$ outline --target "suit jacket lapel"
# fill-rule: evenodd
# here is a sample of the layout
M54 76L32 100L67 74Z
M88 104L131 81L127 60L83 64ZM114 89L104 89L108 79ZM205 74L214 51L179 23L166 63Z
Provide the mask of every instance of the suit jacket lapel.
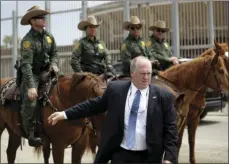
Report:
M147 115L147 127L149 124L151 118L152 120L152 115L155 107L156 105L157 99L158 99L155 88L153 85L148 86L150 87L149 90L148 104Z
M124 127L124 121L125 107L127 96L131 83L132 82L128 82L124 87L120 93L120 122L121 128L123 131Z

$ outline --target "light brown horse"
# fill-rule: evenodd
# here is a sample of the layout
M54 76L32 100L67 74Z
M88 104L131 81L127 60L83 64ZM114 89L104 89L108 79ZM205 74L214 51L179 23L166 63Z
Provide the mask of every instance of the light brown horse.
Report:
M190 163L194 164L196 163L195 152L195 140L196 132L200 119L201 111L202 113L205 106L205 95L207 88L205 85L204 87L202 87L190 104L189 109L188 117L186 122L188 127L188 132L189 150L189 159ZM229 71L229 58L225 55L224 50L226 52L228 52L228 44L226 43L221 43L223 44L219 44L222 48L224 51L220 51L219 54L223 59L224 60L224 64L226 67L228 73ZM178 143L179 148L179 150L182 144L183 133L185 128L185 126L183 126L180 134L179 135L179 145ZM213 57L214 53L212 53L213 48L211 48L207 50L201 55L203 57L208 55Z
M42 120L44 127L45 133L43 139L44 140L43 147L43 151L45 163L48 163L48 159L50 154L50 149L49 144L52 143L52 151L54 163L63 163L64 155L64 150L68 145L72 145L72 163L81 163L81 159L87 147L88 148L94 148L98 141L93 138L94 132L94 125L98 133L97 135L100 135L101 127L100 121L103 121L105 114L89 118L72 121L64 121L59 124L55 126L48 125L47 118L55 111L47 104L42 111ZM86 73L82 73L76 74L76 73L71 76L65 76L59 79L58 84L60 85L55 85L49 96L49 98L53 105L55 107L60 111L70 107L78 103L86 100L93 97L101 96L103 93L106 86L101 79L94 75ZM0 113L0 135L6 127L9 133L9 142L7 152L8 163L14 163L16 155L16 152L21 143L20 142L20 137L22 134L18 125L19 121L19 117L18 112L16 112L11 109L1 106ZM1 87L4 86L9 79L1 79Z

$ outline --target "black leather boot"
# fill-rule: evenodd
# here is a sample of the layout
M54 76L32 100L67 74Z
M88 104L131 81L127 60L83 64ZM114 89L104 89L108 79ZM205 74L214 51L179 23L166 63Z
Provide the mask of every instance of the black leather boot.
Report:
M34 147L38 147L42 145L42 139L38 137L35 137L34 134L34 129L32 128L33 129L29 129L28 133L29 133L28 139L29 143L29 145Z

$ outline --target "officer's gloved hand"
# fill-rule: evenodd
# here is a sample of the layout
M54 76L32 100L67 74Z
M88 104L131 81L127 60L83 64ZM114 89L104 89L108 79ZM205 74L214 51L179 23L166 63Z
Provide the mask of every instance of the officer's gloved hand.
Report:
M107 71L113 73L115 73L115 71L112 65L107 65Z
M37 91L37 89L35 88L29 88L28 91L28 96L31 101L35 100L38 96Z
M59 72L59 68L55 65L52 65L51 68L55 73L58 73Z
M158 60L151 60L152 65L154 65L159 66L160 64Z

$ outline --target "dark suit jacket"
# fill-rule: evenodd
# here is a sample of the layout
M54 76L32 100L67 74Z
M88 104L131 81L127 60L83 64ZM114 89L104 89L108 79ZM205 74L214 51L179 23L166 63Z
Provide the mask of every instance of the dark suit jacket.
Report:
M113 81L115 82L110 82L103 96L91 99L88 100L73 107L68 109L65 111L68 119L72 120L84 117L88 117L94 115L107 111L107 116L104 125L101 138L100 145L99 149L96 156L95 163L106 163L112 158L112 154L120 147L123 137L124 131L124 119L125 103L127 95L131 82L129 81ZM175 111L173 105L173 99L172 94L167 91L160 88L154 85L150 85L147 115L146 134L146 141L148 150L149 158L150 163L161 163L163 155L165 160L169 160L173 163L177 163L178 151L177 145L178 137L176 121L176 116Z

